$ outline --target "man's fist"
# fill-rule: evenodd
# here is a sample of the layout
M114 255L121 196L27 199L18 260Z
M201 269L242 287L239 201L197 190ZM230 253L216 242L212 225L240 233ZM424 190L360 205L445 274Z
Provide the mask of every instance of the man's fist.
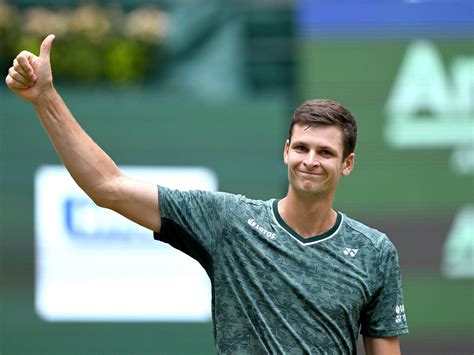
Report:
M20 52L14 60L13 65L9 70L5 81L8 87L18 96L29 101L34 102L40 95L46 91L53 89L53 84L50 60L50 52L55 35L48 35L43 41L41 45L39 57L27 51Z

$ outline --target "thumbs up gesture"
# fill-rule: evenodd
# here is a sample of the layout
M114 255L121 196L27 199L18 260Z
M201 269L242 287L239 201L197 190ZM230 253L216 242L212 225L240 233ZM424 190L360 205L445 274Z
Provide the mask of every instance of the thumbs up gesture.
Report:
M7 85L15 94L24 99L33 102L42 94L47 91L53 89L53 83L50 59L50 52L55 36L49 34L43 41L41 45L39 57L30 52L26 51L20 52L14 60L13 65L9 70L5 81Z

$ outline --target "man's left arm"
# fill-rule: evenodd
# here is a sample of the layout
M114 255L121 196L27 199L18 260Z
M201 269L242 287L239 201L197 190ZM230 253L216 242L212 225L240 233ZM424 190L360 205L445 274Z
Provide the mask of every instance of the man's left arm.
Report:
M398 336L386 337L375 337L363 336L363 340L365 352L366 355L401 355L400 347L399 338Z
M378 281L378 286L373 296L361 312L361 333L363 337L364 346L366 354L370 355L401 354L400 348L399 335L408 333L402 289L398 256L395 246L386 238L379 258L377 262L378 269L374 271L374 280Z

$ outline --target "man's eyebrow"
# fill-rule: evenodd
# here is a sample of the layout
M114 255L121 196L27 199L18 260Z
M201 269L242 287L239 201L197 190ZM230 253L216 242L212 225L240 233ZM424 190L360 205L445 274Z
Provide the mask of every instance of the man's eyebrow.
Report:
M324 150L336 151L338 150L333 147L326 145L321 145L323 146L318 146L319 149Z
M318 145L316 148L319 150L327 150L332 152L336 154L338 154L338 152L337 148L327 145ZM294 140L290 142L290 146L295 147L293 146L300 145L305 146L309 146L310 144L304 141L300 140Z
M336 155L338 155L338 151L337 147L335 147L328 145L318 145L317 144L316 149L320 151L325 150L326 150ZM308 144L302 143L303 145L307 145Z
M301 140L295 139L297 140L292 140L290 143L290 145L307 145L309 144Z

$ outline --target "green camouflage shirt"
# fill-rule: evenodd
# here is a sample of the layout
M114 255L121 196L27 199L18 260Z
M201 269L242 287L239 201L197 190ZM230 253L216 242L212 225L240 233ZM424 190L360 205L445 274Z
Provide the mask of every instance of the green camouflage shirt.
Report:
M212 312L216 350L220 354L351 354L355 353L358 333L374 337L394 336L408 332L405 315L397 253L395 248L385 235L339 213L335 225L326 233L310 238L302 238L286 224L278 213L277 200L263 201L251 200L243 196L219 192L193 191L186 192L159 187L159 198L162 226L160 233L155 233L155 238L169 244L194 258L203 266L210 278L212 287Z

